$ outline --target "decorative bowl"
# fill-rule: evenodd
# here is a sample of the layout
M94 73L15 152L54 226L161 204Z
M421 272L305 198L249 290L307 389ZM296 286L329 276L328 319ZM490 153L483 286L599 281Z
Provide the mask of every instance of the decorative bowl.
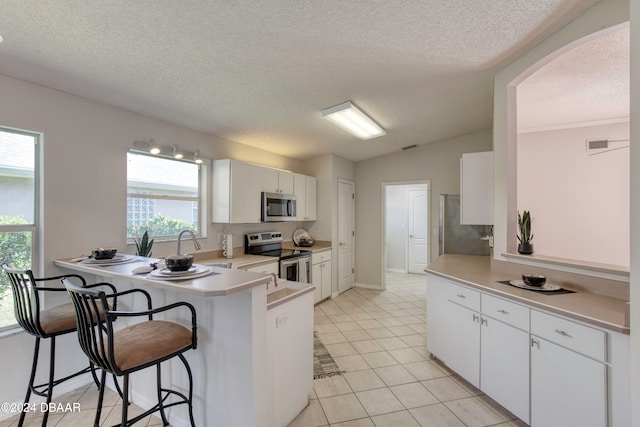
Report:
M522 274L522 278L523 282L527 285L536 287L540 287L544 285L546 281L546 276L538 274Z
M173 255L165 257L165 264L167 268L171 271L187 271L192 267L193 263L193 256L188 254L182 255Z
M101 260L112 259L114 258L117 252L117 248L96 248L92 250L92 258L97 260Z

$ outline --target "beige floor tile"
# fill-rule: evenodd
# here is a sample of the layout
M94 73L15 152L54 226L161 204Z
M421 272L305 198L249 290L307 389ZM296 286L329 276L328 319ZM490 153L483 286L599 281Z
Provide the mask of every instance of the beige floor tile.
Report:
M392 350L410 347L399 338L394 336L394 337L385 338L381 338L377 340L379 345L386 350Z
M396 360L402 364L412 363L414 362L425 361L425 358L413 349L411 348L403 348L399 349L387 350Z
M42 425L43 417L42 413L38 412L32 413L26 415L23 427L39 427ZM55 426L61 421L65 414L51 414L48 416L47 425L50 426ZM17 427L17 420L15 424Z
M425 324L425 319L420 316L414 316L408 315L410 316L398 317L396 318L405 325L421 325Z
M419 323L415 324L408 324L407 326L414 330L416 333L425 334L426 332L426 323Z
M372 419L375 424L375 427L420 427L420 425L408 411L404 410L404 411L395 412L374 416L373 415Z
M329 316L330 318L336 315L342 315L347 314L340 307L335 304L331 304L328 302L326 302L321 305L321 308L325 315Z
M358 320L357 323L359 324L362 329L369 329L380 328L384 326L378 321L374 319L368 319L366 320Z
M388 366L398 365L397 360L392 357L388 352L384 351L372 353L366 353L362 354L362 356L372 368L378 368Z
M359 312L351 312L349 313L350 317L355 321L366 320L374 319L373 318L370 314L363 311Z
M409 409L439 403L438 399L419 382L414 382L390 387L391 390L406 408Z
M355 393L358 398L369 415L369 416L373 416L391 412L401 411L405 409L402 404L388 388L379 388Z
M353 345L359 353L367 353L383 351L383 348L374 340L364 340L360 341L353 342Z
M348 315L346 314L337 314L339 315L334 315L330 316L330 319L335 323L350 322L354 320Z
M426 311L422 308L412 307L414 308L410 308L406 309L406 313L412 315L422 317L425 315ZM415 305L412 303L410 303L411 306Z
M471 397L471 393L450 377L445 377L422 381L422 384L442 402Z
M393 333L394 335L399 337L411 335L415 335L415 331L407 326L405 325L402 325L398 326L389 326L387 327L389 331Z
M390 313L394 318L399 318L403 316L407 316L406 310L403 308L396 308L398 309L388 310L389 315ZM399 304L395 304L398 305L399 307Z
M427 346L426 345L426 338L424 335L420 334L415 334L413 330L412 329L412 334L404 336L399 336L400 339L404 342L411 347Z
M339 375L335 375L333 376L314 380L313 385L314 390L319 399L320 398L351 393L352 391L344 376Z
M506 421L496 413L490 409L478 399L474 397L446 402L445 405L468 427L481 427L493 425Z
M319 315L317 314L315 315L314 316L314 323L316 326L322 324L331 324L333 323L331 319L327 316L323 314Z
M385 384L372 369L366 369L368 370L363 370L345 373L344 376L351 388L355 392L369 390L379 388L383 388L387 386Z
M328 323L326 324L316 324L314 328L317 333L326 333L339 332L339 330L334 323Z
M316 427L325 426L329 424L325 416L319 401L318 400L314 400L309 402L309 404L292 422L288 427Z
M426 359L429 359L431 356L431 354L426 347L425 345L417 347L411 347L420 354Z
M367 332L371 337L375 339L388 338L395 337L395 336L390 330L385 327L380 328L368 329Z
M418 380L422 381L430 379L443 377L448 375L444 371L440 369L437 365L432 362L427 360L420 361L406 364L402 365Z
M376 427L371 419L371 418L366 417L368 418L363 418L355 420L339 423L331 424L331 427Z
M365 360L361 355L351 355L347 356L335 357L334 360L340 369L349 372L358 370L369 369L370 367Z
M374 369L376 373L383 380L387 386L391 386L408 383L415 382L416 380L405 368L400 365L393 365L395 366L390 366L378 368Z
M348 341L346 337L340 332L332 332L330 333L318 333L317 335L318 337L324 345L331 344L341 343L346 342Z
M368 340L372 339L372 337L367 331L360 329L356 330L348 331L343 331L343 335L351 342L363 340Z
M332 357L344 356L349 355L358 354L358 352L354 346L349 342L343 342L345 343L329 344L325 345L326 349L328 350Z
M347 331L360 330L362 329L357 322L353 321L348 321L350 322L345 322L335 323L335 326L342 332Z
M319 399L321 405L325 415L329 423L333 424L367 417L368 415L358 399L354 394L348 394L346 395L328 397Z
M393 310L398 308L396 304L390 303L381 303L383 304L378 304L378 308L382 310L388 311Z
M486 395L482 394L475 397L478 399L484 404L499 415L502 418L509 421L514 420L518 420L517 417L503 407L495 401Z
M411 409L410 412L422 427L466 427L444 404L437 404Z

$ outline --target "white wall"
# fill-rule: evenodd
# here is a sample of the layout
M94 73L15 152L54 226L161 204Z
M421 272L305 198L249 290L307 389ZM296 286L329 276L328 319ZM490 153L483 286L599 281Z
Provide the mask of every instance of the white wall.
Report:
M533 220L532 229L534 237L535 254L629 267L629 195L629 147L589 156L585 147L587 139L608 138L612 140L629 140L629 122L518 134L518 147L517 210L531 210Z
M126 244L126 152L133 147L133 141L153 138L161 145L169 146L177 143L182 147L201 150L202 155L213 159L230 158L301 172L301 162L181 127L6 76L0 75L0 125L43 133L43 186L41 194L43 252L41 256L41 266L33 266L38 275L52 275L60 273L52 264L53 259L73 257L87 253L95 246L116 247L122 252L134 253L135 247ZM23 398L28 377L33 343L32 338L21 332L20 336L0 337L3 350L0 359L3 375L3 386L0 390L0 402L18 402ZM286 236L290 236L297 224L238 225L227 228L236 234L236 246L242 245L242 233L256 231L281 227ZM82 366L86 357L73 345L59 345L59 359L67 366ZM207 220L207 238L201 240L203 250L222 249L216 238L225 226L218 224L214 225ZM175 251L176 241L155 243L153 250L155 256L164 256Z
M355 266L357 283L380 288L382 281L382 206L382 184L396 182L431 181L430 201L431 259L438 258L438 228L439 206L438 198L440 194L459 194L460 188L459 162L462 154L468 152L491 151L491 130L486 130L420 146L415 148L356 163L356 255Z

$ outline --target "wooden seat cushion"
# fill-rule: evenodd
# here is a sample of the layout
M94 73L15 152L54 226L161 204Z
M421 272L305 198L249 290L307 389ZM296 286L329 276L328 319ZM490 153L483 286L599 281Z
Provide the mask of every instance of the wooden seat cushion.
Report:
M192 331L180 325L172 322L154 320L131 325L114 333L114 356L117 367L122 371L128 371L147 364L188 348L192 347Z

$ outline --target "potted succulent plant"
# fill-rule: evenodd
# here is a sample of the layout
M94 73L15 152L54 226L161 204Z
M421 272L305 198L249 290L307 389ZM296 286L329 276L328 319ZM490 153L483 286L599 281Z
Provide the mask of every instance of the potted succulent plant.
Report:
M530 212L525 210L522 215L518 211L518 223L519 235L516 236L519 242L518 247L518 253L523 254L533 254L533 246L530 241L533 239L533 235L531 232L531 219Z
M153 239L149 240L148 235L148 231L145 231L142 236L142 237L135 239L136 248L137 250L136 254L139 256L150 257L152 252L151 252L154 241Z

